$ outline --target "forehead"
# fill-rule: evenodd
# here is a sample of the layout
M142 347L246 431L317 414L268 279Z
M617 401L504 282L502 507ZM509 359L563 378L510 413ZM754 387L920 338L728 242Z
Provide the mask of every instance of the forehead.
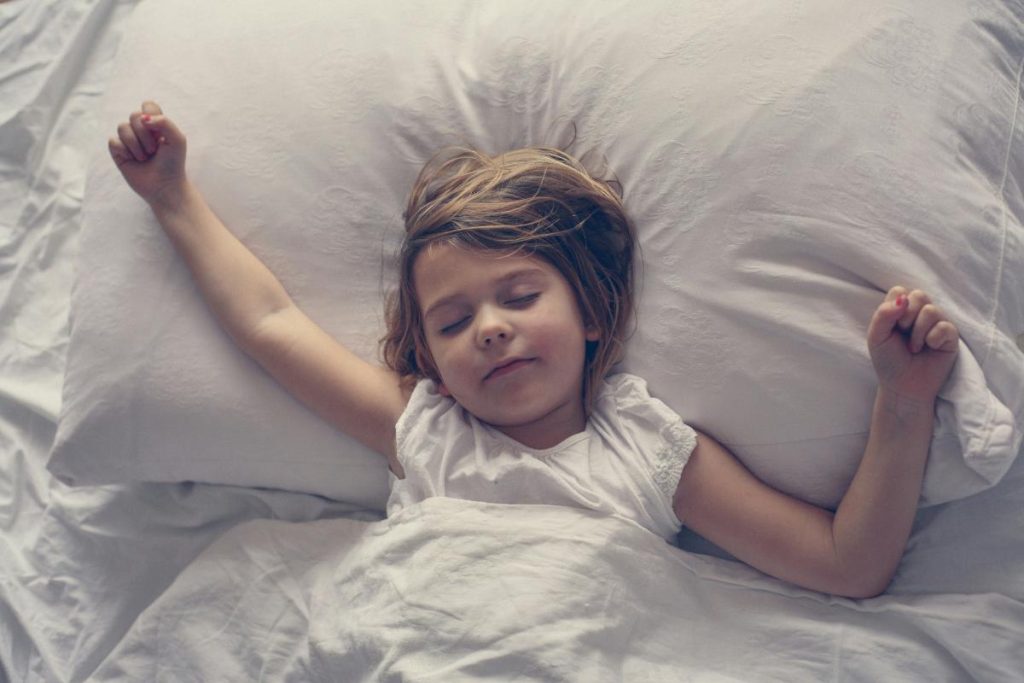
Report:
M439 300L458 294L471 293L477 288L500 282L513 282L522 279L560 277L560 273L548 262L538 257L519 253L507 253L476 249L466 246L441 243L434 243L425 248L417 257L413 265L413 283L421 309L426 310Z

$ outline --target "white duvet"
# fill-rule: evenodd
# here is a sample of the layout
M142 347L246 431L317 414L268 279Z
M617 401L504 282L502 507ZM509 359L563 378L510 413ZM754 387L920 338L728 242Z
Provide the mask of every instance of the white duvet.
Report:
M141 615L112 657L91 680L172 681L664 681L1013 680L1024 668L1020 646L1024 604L1003 595L921 594L852 601L795 589L740 564L682 551L625 519L577 509L540 505L500 505L434 497L381 522L326 520L300 524L257 520L233 528L195 559L162 596Z

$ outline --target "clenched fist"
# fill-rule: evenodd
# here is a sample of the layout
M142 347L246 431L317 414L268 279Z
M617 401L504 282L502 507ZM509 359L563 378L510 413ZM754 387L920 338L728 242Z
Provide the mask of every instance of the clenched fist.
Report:
M959 348L959 331L942 310L932 303L930 297L921 290L907 291L905 287L897 286L889 290L884 300L875 311L869 326L867 341L870 354L881 388L889 390L902 397L922 402L933 401L952 370Z
M128 120L117 127L118 138L110 138L108 145L111 156L131 188L150 204L159 201L174 201L180 194L185 182L186 138L172 121L164 115L159 105L151 101L142 103L142 109L131 113Z

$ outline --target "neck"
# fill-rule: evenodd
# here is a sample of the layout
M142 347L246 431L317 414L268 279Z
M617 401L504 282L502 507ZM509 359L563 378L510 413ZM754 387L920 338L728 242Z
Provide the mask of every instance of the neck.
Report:
M505 435L530 448L537 449L546 449L557 445L569 437L584 431L586 424L586 416L583 409L582 402L577 402L573 405L566 405L560 406L551 412L529 423L520 425L492 425Z

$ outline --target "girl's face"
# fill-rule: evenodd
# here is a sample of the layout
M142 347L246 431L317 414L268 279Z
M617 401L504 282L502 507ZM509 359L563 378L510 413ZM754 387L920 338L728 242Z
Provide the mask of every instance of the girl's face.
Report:
M433 244L418 255L413 267L413 279L424 323L427 345L440 376L439 391L457 402L476 417L531 448L547 448L584 429L585 423L582 394L586 341L597 341L598 331L585 328L572 288L556 268L537 256L510 255L445 244Z

